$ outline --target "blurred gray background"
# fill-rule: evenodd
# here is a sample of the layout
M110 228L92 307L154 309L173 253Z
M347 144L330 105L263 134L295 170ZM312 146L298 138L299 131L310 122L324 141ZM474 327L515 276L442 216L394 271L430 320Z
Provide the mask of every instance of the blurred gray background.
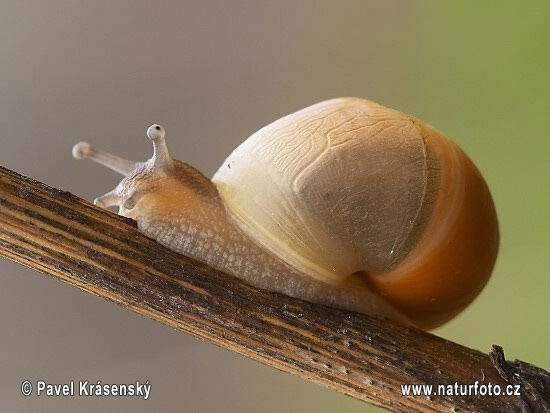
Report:
M235 146L260 127L292 111L327 98L350 95L365 97L410 113L437 127L460 144L478 165L492 190L501 222L502 245L494 276L481 296L464 313L435 334L486 352L494 342L503 346L507 355L550 369L548 313L550 284L546 260L550 249L548 108L550 103L549 12L548 2L408 1L280 1L268 3L253 1L0 1L0 165L91 200L113 188L120 177L94 164L72 160L71 146L81 139L136 161L150 157L151 149L144 130L155 121L165 126L171 153L211 175ZM372 411L362 403L200 341L8 261L0 259L0 398L3 411L98 411L143 412L172 409L201 412L334 412ZM83 379L107 384L149 380L152 386L150 398L23 397L19 387L24 379L60 383Z

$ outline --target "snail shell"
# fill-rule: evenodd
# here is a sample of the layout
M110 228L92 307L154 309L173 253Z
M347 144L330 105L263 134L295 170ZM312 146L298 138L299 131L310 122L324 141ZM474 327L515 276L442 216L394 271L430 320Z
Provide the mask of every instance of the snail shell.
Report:
M433 128L410 116L363 99L341 98L319 103L282 118L256 132L233 151L210 181L192 167L168 156L162 127L154 125L147 131L155 147L154 157L144 163L135 163L95 150L83 143L75 145L74 156L91 158L126 175L117 188L95 202L105 206L119 205L119 213L137 220L142 231L173 250L191 256L246 280L257 286L338 307L405 320L423 328L434 328L455 316L477 296L488 280L495 262L499 243L498 223L491 195L480 173L460 148Z

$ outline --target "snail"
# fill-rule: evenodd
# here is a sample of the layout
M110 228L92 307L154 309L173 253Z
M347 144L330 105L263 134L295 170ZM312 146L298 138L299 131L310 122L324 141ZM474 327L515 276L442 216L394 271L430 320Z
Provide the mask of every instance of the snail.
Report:
M496 259L499 242L498 224L492 197L480 172L460 148L432 127L409 115L360 98L339 98L317 103L277 120L253 134L233 151L210 180L192 166L170 157L165 141L165 130L158 124L146 130L154 149L152 158L144 162L133 162L93 148L82 141L73 148L73 157L91 159L125 176L117 187L93 202L103 207L119 206L119 214L136 220L140 231L170 249L240 278L257 287L338 308L392 318L425 329L434 329L457 315L478 295L488 281Z

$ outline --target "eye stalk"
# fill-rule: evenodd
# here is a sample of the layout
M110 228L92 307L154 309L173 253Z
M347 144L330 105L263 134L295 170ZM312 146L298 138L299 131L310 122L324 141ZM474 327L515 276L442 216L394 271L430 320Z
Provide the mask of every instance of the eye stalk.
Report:
M163 140L164 140L165 135L165 131L163 127L162 126L157 124L153 124L153 125L149 127L147 131L147 135L152 141Z
M72 148L72 154L75 159L89 159L97 163L101 164L122 175L126 176L137 167L138 163L125 159L107 152L96 149L86 142L79 142Z
M153 161L154 167L162 169L167 167L172 164L172 160L170 156L166 145L165 138L165 131L163 127L157 124L153 124L153 125L149 127L147 131L147 135L153 143L154 151L153 157Z

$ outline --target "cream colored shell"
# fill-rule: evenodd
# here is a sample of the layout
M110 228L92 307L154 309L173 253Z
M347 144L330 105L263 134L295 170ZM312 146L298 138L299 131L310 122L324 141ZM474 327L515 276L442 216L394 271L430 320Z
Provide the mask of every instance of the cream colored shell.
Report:
M340 98L319 103L282 118L261 129L236 148L222 165L213 178L228 211L245 233L281 258L305 273L325 281L337 282L357 271L377 273L386 271L408 254L412 244L410 238L415 226L422 225L419 218L427 187L427 168L426 151L420 128L407 115L366 100L355 98Z

